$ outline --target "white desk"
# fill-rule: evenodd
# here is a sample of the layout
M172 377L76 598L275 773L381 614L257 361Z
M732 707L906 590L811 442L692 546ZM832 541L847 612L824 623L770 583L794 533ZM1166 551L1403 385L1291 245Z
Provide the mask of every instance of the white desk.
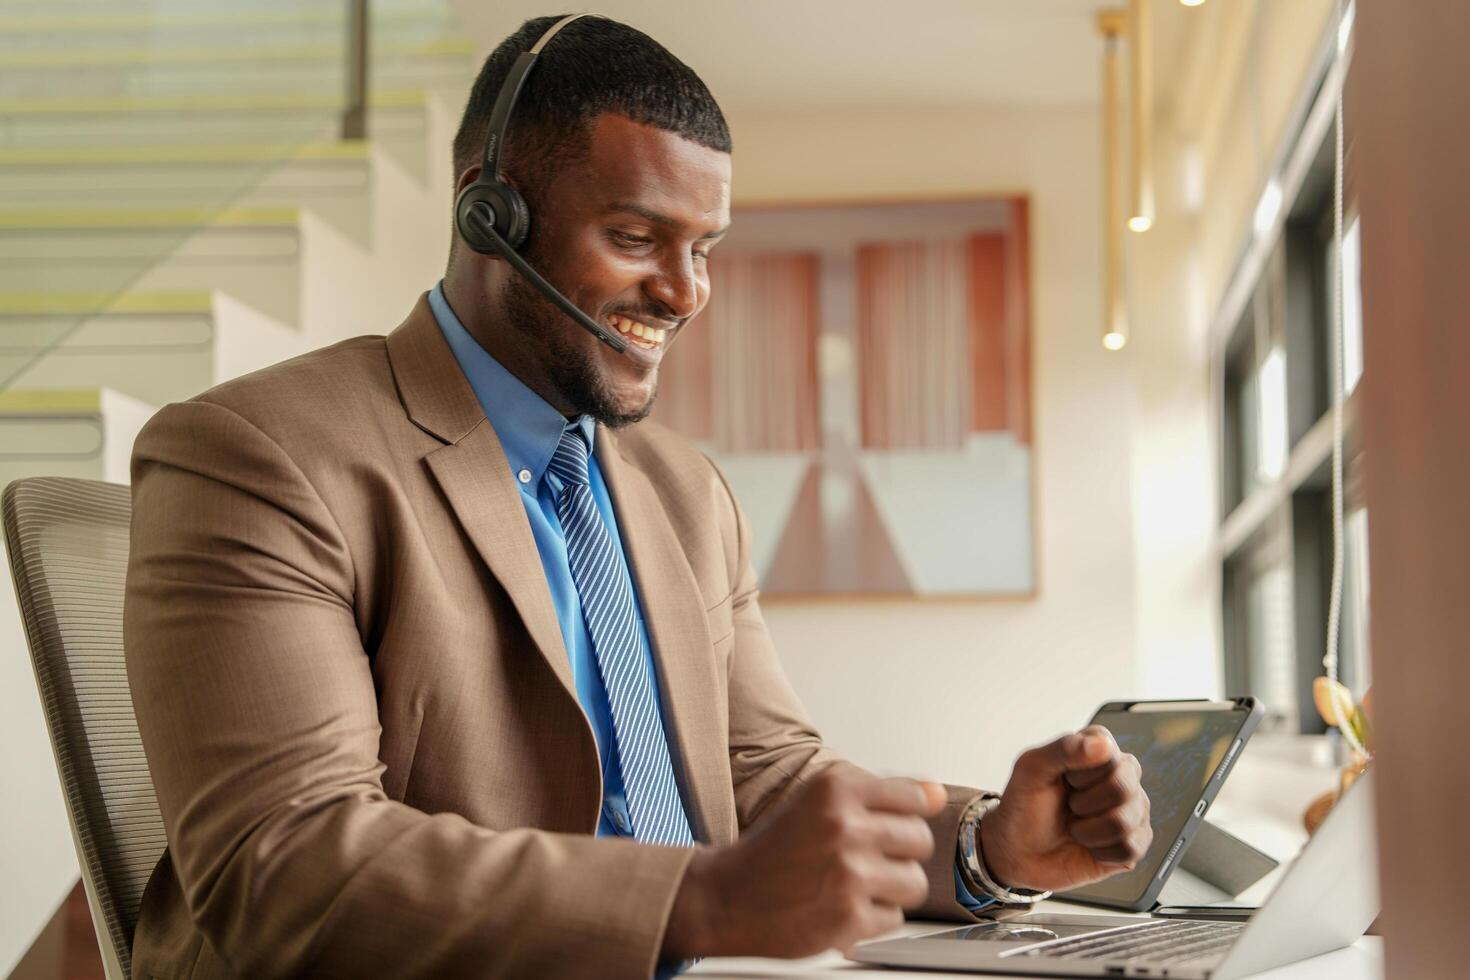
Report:
M755 958L714 958L703 961L685 975L716 980L755 980L759 978L793 977L808 980L819 978L849 978L864 975L891 979L934 980L947 974L865 966L847 961L839 953L831 952L820 956L799 960L778 960ZM1383 980L1381 939L1369 935L1351 947L1257 975L1264 980ZM890 935L895 936L916 934L959 925L955 923L911 922ZM1043 903L1043 909L1096 913L1100 910L1061 903ZM971 974L978 977L1015 976L1008 974Z

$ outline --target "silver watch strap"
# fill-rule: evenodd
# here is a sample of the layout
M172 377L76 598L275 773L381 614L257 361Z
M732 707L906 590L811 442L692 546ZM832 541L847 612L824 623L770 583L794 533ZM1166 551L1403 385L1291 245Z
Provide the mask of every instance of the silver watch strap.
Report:
M985 865L980 852L979 828L980 822L988 812L1000 804L1000 795L992 792L987 792L978 797L967 806L961 817L959 828L959 852L962 867L970 884L977 887L985 896L1006 904L1017 905L1031 905L1050 897L1050 891L1005 888L994 881Z

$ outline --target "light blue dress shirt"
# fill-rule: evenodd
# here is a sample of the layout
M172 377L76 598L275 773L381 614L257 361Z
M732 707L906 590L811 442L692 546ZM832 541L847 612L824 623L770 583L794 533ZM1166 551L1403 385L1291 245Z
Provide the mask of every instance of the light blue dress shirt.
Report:
M603 771L604 799L597 835L629 836L631 828L608 700L569 565L564 534L556 510L556 489L546 468L566 427L579 425L592 451L589 457L590 485L596 504L617 548L624 556L624 571L632 582L609 493L597 462L594 421L586 415L571 423L485 351L466 330L444 297L441 280L429 294L429 302L437 323L496 433L521 491L522 500L548 581L553 604L571 662L578 698L593 728ZM646 671L653 689L655 703L659 703L657 677L636 584L633 589L642 637ZM974 912L994 903L977 899L964 887L957 862L955 869L956 900Z

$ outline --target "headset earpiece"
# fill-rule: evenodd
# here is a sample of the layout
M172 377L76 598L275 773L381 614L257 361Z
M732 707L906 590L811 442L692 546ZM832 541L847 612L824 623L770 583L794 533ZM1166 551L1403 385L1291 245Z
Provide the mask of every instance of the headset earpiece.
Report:
M518 250L527 238L530 228L530 216L529 209L522 195L506 182L493 180L485 181L483 172L481 179L466 187L458 197L455 210L457 229L462 239L474 250L482 254L499 255L499 250L483 232L478 222L470 218L469 209L482 204L488 207L495 229L510 247Z

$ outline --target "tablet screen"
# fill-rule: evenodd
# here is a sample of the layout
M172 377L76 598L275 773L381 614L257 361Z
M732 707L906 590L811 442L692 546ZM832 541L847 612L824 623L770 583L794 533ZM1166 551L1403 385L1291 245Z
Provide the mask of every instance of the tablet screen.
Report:
M1249 710L1179 709L1143 711L1100 711L1091 723L1107 726L1121 749L1136 756L1142 767L1142 787L1150 799L1153 844L1134 870L1067 893L1067 898L1091 899L1120 904L1135 903L1142 898L1170 849L1186 825L1213 774L1250 716Z

